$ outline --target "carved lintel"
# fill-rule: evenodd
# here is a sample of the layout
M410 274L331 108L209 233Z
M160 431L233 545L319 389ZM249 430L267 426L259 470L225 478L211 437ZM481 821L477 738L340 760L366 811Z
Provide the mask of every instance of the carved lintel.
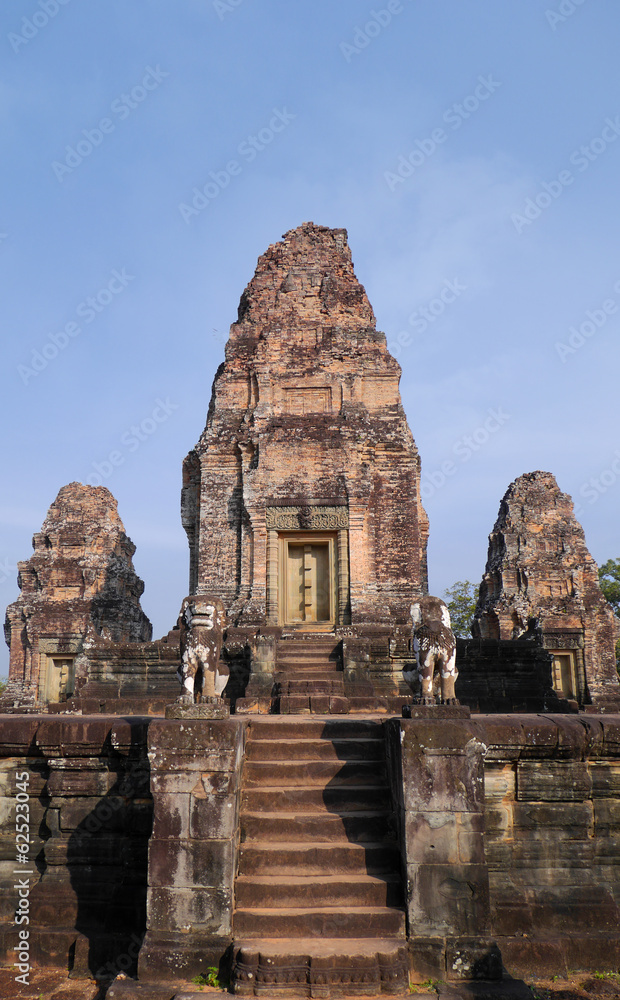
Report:
M349 523L347 506L289 506L285 507L266 507L266 528L273 530L335 530L348 528Z

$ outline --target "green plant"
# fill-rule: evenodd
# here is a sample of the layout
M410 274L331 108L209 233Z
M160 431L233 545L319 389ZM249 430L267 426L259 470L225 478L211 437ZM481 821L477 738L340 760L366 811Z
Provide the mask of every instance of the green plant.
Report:
M594 974L594 978L602 980L611 979L620 979L620 974L617 972L603 972L596 971Z
M454 582L452 586L444 591L444 597L450 614L452 630L456 636L464 638L471 638L471 626L478 599L477 587L468 580Z
M620 559L608 559L598 570L599 583L604 596L612 607L617 618L620 618ZM616 668L620 676L620 639L616 644Z
M214 967L208 967L206 973L200 974L194 977L191 981L194 984L200 987L206 986L222 988L228 984L220 978L218 968Z
M418 984L410 984L409 989L409 993L420 993L437 992L437 987L441 981L430 978L423 982Z

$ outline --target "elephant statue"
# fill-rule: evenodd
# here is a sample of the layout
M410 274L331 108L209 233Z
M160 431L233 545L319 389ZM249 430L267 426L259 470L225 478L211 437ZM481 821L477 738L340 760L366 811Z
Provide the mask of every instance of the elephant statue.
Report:
M419 702L424 705L436 705L438 695L441 704L459 705L455 695L455 683L458 673L456 667L456 639L451 627L450 615L447 606L441 599L430 596L422 596L411 605L411 612L413 631L413 647L416 659L417 675L421 689ZM416 678L416 673L405 674L405 678L411 684Z
M221 695L228 681L229 673L228 668L220 661L223 633L226 623L226 616L224 606L221 600L207 596L193 596L184 599L180 615L182 661L177 676L183 688L182 698L198 704L203 700Z

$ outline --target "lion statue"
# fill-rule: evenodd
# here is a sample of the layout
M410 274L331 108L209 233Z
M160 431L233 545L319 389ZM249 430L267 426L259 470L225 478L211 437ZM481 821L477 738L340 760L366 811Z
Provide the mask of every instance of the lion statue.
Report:
M228 668L220 661L223 633L226 623L226 615L223 603L220 599L207 596L192 596L184 599L180 615L182 661L177 673L178 678L183 687L182 698L199 704L203 699L221 695L228 681L229 673Z
M438 598L430 596L422 596L411 605L411 613L413 632L413 649L415 653L417 671L403 674L412 687L416 679L420 682L421 692L419 700L422 705L435 705L438 697L441 704L458 705L455 693L455 682L458 675L456 667L456 639L451 627L450 615L445 602Z

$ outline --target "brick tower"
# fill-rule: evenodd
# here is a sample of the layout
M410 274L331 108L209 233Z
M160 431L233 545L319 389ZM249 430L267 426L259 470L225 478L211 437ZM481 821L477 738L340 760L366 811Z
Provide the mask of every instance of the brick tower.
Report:
M400 367L388 351L364 289L355 276L345 231L306 223L288 233L260 257L254 277L244 291L226 349L226 360L216 374L205 431L184 462L182 514L190 545L190 593L222 596L232 628L256 635L322 632L347 637L350 665L405 655L398 633L409 634L411 597L427 591L426 551L428 523L419 494L420 460L399 395Z

